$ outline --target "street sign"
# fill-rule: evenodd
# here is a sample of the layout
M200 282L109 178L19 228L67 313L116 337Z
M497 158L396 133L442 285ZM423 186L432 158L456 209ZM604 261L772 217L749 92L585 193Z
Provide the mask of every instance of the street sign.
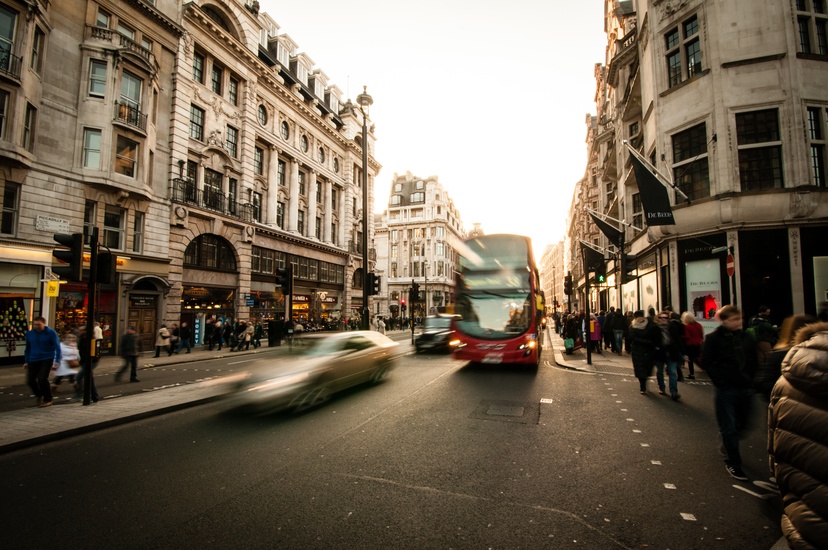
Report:
M733 277L735 273L735 262L734 258L732 254L728 254L726 261L727 276Z

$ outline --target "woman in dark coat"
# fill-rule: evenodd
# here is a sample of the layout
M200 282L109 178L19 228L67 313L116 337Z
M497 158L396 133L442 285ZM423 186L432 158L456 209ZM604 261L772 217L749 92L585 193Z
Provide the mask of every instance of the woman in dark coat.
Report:
M633 320L628 331L628 340L630 346L635 375L640 384L640 392L643 396L647 394L646 384L647 380L651 375L654 367L654 357L655 347L661 342L661 330L644 316L643 309L635 312Z
M773 388L769 406L768 437L769 463L782 497L783 512L781 526L791 548L804 549L828 549L828 323L823 322L805 326L797 332L796 344L787 354L782 364L782 375Z

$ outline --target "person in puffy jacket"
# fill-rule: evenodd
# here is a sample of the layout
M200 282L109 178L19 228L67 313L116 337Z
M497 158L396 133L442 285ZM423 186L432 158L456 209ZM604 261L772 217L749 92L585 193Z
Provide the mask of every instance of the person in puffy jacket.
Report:
M769 408L768 435L769 464L778 485L783 504L782 529L791 549L828 549L828 323L823 322L804 326L797 333L794 345L783 360L781 376L772 390Z

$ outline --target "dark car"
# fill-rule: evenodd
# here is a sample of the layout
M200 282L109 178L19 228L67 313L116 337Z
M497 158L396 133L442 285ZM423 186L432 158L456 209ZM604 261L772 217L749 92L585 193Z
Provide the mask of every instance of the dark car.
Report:
M321 336L309 336L302 341L303 350L298 356L282 357L275 360L273 365L249 375L237 383L236 391L228 397L233 407L257 413L266 413L287 409L297 412L321 405L337 392L361 383L382 381L399 356L398 343L375 331L350 331Z
M450 352L450 343L454 332L451 328L452 319L456 316L448 315L438 315L425 317L423 332L415 339L415 345L417 353L429 351L437 351Z

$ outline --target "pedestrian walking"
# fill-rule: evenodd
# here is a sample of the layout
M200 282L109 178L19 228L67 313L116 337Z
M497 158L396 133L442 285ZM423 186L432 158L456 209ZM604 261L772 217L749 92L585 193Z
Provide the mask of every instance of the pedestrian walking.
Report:
M769 463L782 499L783 513L781 520L782 531L791 548L828 548L828 482L826 474L825 460L828 455L828 322L805 325L796 333L795 344L786 355L781 374L772 391L769 409L768 434Z
M140 382L137 378L137 364L141 346L140 339L135 330L135 326L129 326L124 335L122 335L119 345L120 354L124 359L124 364L116 373L114 377L115 382L119 382L123 373L129 368L130 370L130 382Z
M224 321L221 337L221 341L229 346L231 352L235 347L234 337L235 333L235 321L231 318L229 318ZM221 348L219 346L219 351Z
M687 311L682 314L681 318L684 328L682 339L689 372L687 379L691 380L695 380L695 365L699 365L699 358L704 337L703 327L696 319L694 313Z
M186 352L188 355L191 351L191 343L192 333L186 321L182 321L181 325L179 329L179 336L180 340L177 349L176 353L180 352L182 348L186 348Z
M756 342L759 355L759 361L760 365L764 364L767 360L778 339L778 331L773 325L770 320L771 308L767 306L763 305L759 307L757 314L750 318L748 325L748 330L752 335Z
M67 333L64 337L60 345L61 351L61 359L59 365L55 371L51 387L52 393L59 393L59 387L64 378L68 378L70 384L74 384L76 380L76 376L80 365L80 356L77 343L77 337L71 333Z
M718 310L716 316L722 324L705 337L702 352L702 364L715 387L715 412L721 438L726 470L734 478L743 481L749 480L742 468L739 444L739 438L747 427L753 404L753 381L758 368L756 341L742 330L742 312L736 305L726 305Z
M49 378L52 368L59 365L62 357L59 337L55 331L46 325L46 319L42 316L38 316L33 320L32 327L25 335L24 367L27 371L27 382L37 399L38 406L47 407L52 405L52 396Z
M260 321L256 320L254 328L253 341L254 349L261 346L261 339L263 336L263 329L262 325Z
M243 334L243 344L245 348L245 351L249 350L250 345L253 340L255 329L252 322L246 323ZM242 344L239 345L240 349Z
M647 380L652 374L654 367L654 357L655 349L661 339L661 330L648 320L645 316L643 310L636 311L628 332L627 341L630 345L630 351L632 358L635 376L639 380L640 392L643 396L647 394Z
M169 350L169 342L171 335L165 324L161 324L161 325L156 334L155 347L155 353L154 357L157 358L159 357L162 350L167 351Z
M590 313L588 324L585 331L589 333L588 342L590 349L600 354L602 353L601 347L602 339L602 331L601 322L595 314Z
M670 311L664 310L657 315L657 325L661 332L661 343L657 347L655 356L656 376L661 395L665 393L664 380L664 371L667 371L669 390L671 398L675 401L680 399L677 383L679 379L678 370L684 356L682 339L683 325L678 319L672 319Z
M630 323L620 309L618 309L612 319L610 327L613 335L614 350L613 351L620 356L623 354L624 348L624 336L628 329Z
M216 320L213 324L213 330L211 335L210 342L208 349L211 352L216 345L219 352L222 348L222 341L223 327L221 321Z
M80 363L80 371L74 380L76 380L74 388L75 392L74 396L76 399L81 398L83 389L83 382L88 375L90 387L90 397L92 402L98 402L99 398L94 379L91 372L95 367L97 363L97 356L89 358L90 350L88 337L84 331L78 340L78 347ZM87 373L87 365L89 365L90 373ZM93 332L93 340L95 340Z
M180 341L180 330L177 324L173 323L171 327L170 334L168 350L168 356L178 353L178 348Z

